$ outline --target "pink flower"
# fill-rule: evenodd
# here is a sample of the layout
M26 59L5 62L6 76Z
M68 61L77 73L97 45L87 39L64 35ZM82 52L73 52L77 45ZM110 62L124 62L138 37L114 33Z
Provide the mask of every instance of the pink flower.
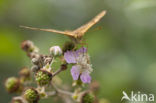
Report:
M89 59L89 57L87 53L87 49L83 47L81 48L76 51L67 51L64 55L64 57L67 63L73 63L76 65L72 66L71 70L71 74L73 78L73 80L78 80L80 76L81 81L84 83L89 83L91 82L91 78L90 74L92 71L91 64L88 63Z

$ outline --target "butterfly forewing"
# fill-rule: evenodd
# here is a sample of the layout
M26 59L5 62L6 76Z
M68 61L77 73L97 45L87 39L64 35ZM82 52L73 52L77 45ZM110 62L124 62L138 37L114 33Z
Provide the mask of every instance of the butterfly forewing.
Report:
M100 20L106 13L106 11L103 11L100 13L90 21L86 24L82 26L75 30L73 31L77 34L75 35L78 35L78 37L82 37L85 33L85 31L86 33L89 28L90 28Z

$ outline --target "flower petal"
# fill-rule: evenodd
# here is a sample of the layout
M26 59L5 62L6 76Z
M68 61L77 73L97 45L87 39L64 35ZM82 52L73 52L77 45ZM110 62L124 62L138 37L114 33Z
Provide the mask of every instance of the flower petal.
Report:
M79 49L76 51L77 56L80 54L86 53L87 52L87 48L83 47Z
M78 80L80 73L80 66L78 65L74 65L76 66L72 66L71 73L71 74L73 78L73 80Z
M76 63L76 56L74 51L68 51L64 53L64 57L67 63Z
M90 83L91 81L91 75L90 77L89 72L82 72L82 73L80 77L83 83Z

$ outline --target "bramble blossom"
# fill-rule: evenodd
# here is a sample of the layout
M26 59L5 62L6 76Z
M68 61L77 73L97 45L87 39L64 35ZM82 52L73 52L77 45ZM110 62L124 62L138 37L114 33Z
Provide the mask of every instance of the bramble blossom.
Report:
M58 46L54 46L50 48L50 53L55 56L60 56L62 53L62 51L60 47Z
M78 80L80 76L81 81L84 83L89 83L91 82L91 78L90 74L92 71L93 70L91 64L88 62L90 61L89 57L87 53L87 49L84 47L81 48L75 51L68 51L64 53L64 57L66 61L66 62L70 64L71 63L76 64L72 66L71 70L71 74L73 78L73 80Z

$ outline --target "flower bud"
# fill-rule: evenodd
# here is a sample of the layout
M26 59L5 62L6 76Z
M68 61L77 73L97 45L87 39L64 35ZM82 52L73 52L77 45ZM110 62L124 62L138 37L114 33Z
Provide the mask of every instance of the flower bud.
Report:
M35 77L37 82L40 86L44 86L50 83L50 82L52 78L52 73L49 72L45 70L40 70L36 73Z
M41 68L37 65L33 65L31 68L31 70L34 72L36 72Z
M38 91L33 88L29 88L25 90L23 95L26 101L28 101L28 103L38 103L39 98L39 94Z
M26 67L22 68L19 72L20 78L23 82L29 80L30 80L30 76L31 72L30 74L30 69Z
M62 53L62 51L60 47L58 46L54 46L50 48L50 54L54 56L60 56Z
M81 99L81 103L94 103L94 98L95 98L93 94L89 92L85 92L82 96Z
M45 57L44 62L44 64L50 64L52 62L52 58L50 57Z
M28 40L26 40L22 42L21 47L24 51L28 52L32 52L33 50L34 45L32 41Z
M34 52L29 53L28 51L27 56L31 58L31 59L34 58L40 58L40 55L38 53Z
M39 59L41 58L32 58L32 60L31 60L34 65L38 65L40 61Z
M5 87L8 92L11 93L20 91L22 86L21 85L21 84L18 78L15 77L12 77L8 78L5 82Z

